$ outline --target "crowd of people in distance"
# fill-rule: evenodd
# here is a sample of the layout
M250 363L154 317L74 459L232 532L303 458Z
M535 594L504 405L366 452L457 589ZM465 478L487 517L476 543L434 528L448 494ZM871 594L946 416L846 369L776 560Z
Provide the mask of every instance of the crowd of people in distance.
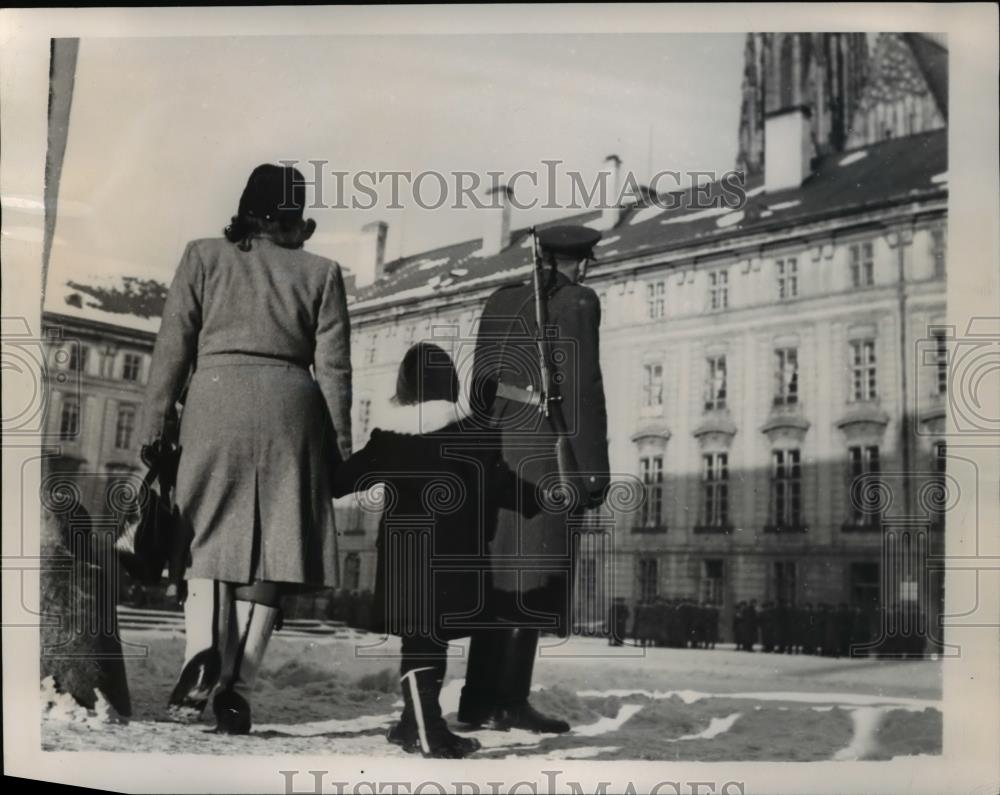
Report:
M735 604L732 619L732 637L737 650L790 654L806 654L836 657L879 656L920 656L927 651L926 616L899 607L866 609L841 603L835 606L824 602L793 605L782 600L766 601L759 606L755 599ZM720 637L720 607L684 598L656 598L636 604L631 611L623 599L616 599L608 614L609 644L619 646L629 637L635 646L715 649Z
M733 634L738 650L753 651L758 644L762 652L810 654L835 657L904 655L919 656L926 650L926 616L899 606L884 608L873 606L867 609L857 606L852 607L842 602L835 606L824 602L799 605L789 604L784 600L766 601L758 608L756 599L737 603L733 617Z
M647 602L640 602L635 606L631 635L636 646L663 646L677 648L714 648L719 640L719 607L701 603L691 598L669 598L659 597Z

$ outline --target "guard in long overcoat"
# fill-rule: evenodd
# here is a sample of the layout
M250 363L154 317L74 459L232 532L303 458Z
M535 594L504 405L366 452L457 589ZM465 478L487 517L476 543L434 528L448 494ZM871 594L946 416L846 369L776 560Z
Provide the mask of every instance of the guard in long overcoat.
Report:
M609 481L605 396L599 358L600 300L593 290L576 282L579 269L590 257L600 234L588 228L561 226L538 232L544 270L541 281L545 313L546 353L553 386L551 411L561 413L562 427L541 413L538 399L544 388L539 359L534 285L530 281L500 288L488 299L479 324L472 378L472 404L475 418L500 432L504 459L512 472L545 491L562 481L556 451L557 438L568 440L574 472L561 473L574 481L564 501L553 500L533 519L516 510L500 508L495 537L489 550L493 565L492 608L497 628L474 634L459 719L475 726L494 720L499 726L549 732L568 731L569 724L540 715L528 703L533 663L540 629L564 636L570 631L574 567L573 528L587 508L600 506Z
M165 448L164 436L183 390L187 387L180 424L175 497L183 535L191 539L187 576L185 665L169 702L173 717L197 720L216 684L222 685L213 702L220 730L241 734L250 731L249 695L269 637L278 618L280 595L290 589L339 586L331 475L337 461L351 452L351 361L346 295L339 265L301 249L316 224L303 219L305 181L296 169L265 164L253 170L224 238L195 240L187 245L168 294L150 368L144 409L146 442Z

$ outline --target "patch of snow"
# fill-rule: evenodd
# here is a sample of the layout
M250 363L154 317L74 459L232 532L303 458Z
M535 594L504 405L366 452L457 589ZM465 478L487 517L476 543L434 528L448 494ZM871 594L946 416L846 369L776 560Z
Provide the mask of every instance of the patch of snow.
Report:
M741 699L763 701L781 701L816 704L826 704L860 706L891 706L895 708L912 708L920 710L927 708L942 709L942 704L939 700L846 693L779 691L773 691L710 693L688 690L654 691L639 689L611 689L607 690L582 690L576 694L581 698L599 698L613 696L622 698L639 695L655 700L661 700L676 697L688 704L711 698Z
M333 719L296 724L255 724L252 729L253 733L277 732L286 735L305 737L329 734L337 734L360 733L386 727L399 719L400 713L396 712L391 714L361 716L349 719Z
M442 281L442 277L440 275L436 275L427 280L427 285L431 287L435 287Z
M765 185L761 185L753 189L752 189L745 194L747 198L752 198L763 193L765 190Z
M426 259L418 260L416 264L418 270L427 270L438 267L449 262L450 258L446 257L435 259Z
M875 737L878 727L884 717L885 711L875 707L865 706L852 710L851 715L853 726L853 734L849 745L836 752L832 758L836 761L854 761L861 760L872 754L877 745Z
M715 224L720 228L725 228L736 225L742 222L745 218L745 214L742 210L719 217Z
M733 212L732 208L724 207L712 207L685 214L664 219L659 222L663 224L683 223L699 221L730 213Z
M467 287L471 285L485 283L490 283L498 281L506 281L518 276L530 274L533 266L531 263L471 279L463 282L463 287ZM386 298L393 298L396 296L390 296Z
M487 750L514 747L536 747L545 739L559 737L559 734L547 733L538 734L522 729L513 729L506 731L481 730L471 734L464 734L460 730L454 733L464 736L472 736L479 740L483 749Z
M867 150L859 150L844 157L838 162L838 166L843 167L859 161L867 157Z
M763 210L759 215L759 217L764 218L769 217L773 215L773 212L770 210Z
M741 717L741 713L734 713L725 717L712 717L709 725L704 731L675 738L671 738L671 741L675 742L699 739L712 739L729 731L736 722Z
M619 253L617 249L613 249L602 253L602 257L610 257L618 254Z
M769 205L768 210L772 212L775 211L787 209L797 206L801 204L801 200L790 200L792 201L781 202L771 205Z
M633 704L625 704L620 706L618 713L615 717L602 717L594 723L578 727L573 730L574 735L592 737L619 730L631 717L643 709L643 705Z
M462 277L468 275L468 270L463 268L453 268L450 272L453 277Z
M43 718L57 722L81 724L93 728L101 728L108 725L125 723L125 721L108 701L100 690L95 689L95 705L93 709L89 709L76 701L72 694L59 691L52 675L41 680L41 705Z
M537 760L552 759L586 759L595 757L603 753L612 753L620 750L620 746L586 746L554 750L548 753L523 755L519 754L509 754L504 758L518 760L533 759Z
M947 183L949 180L949 175L947 171L942 173L938 174L931 177L931 182L936 184Z
M601 240L596 244L598 248L599 247L605 246L620 240L620 235L615 235Z

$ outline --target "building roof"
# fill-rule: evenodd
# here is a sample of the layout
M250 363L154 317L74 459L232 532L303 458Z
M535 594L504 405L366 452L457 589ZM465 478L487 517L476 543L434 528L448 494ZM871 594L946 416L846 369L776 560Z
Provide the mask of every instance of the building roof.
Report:
M121 327L129 330L154 334L158 331L168 287L157 280L128 276L116 277L82 277L50 285L46 291L45 312L68 318Z
M763 191L763 175L750 178L746 185L746 202L739 206L732 191L735 182L717 182L703 187L697 198L692 189L660 197L659 205L628 208L615 228L606 232L596 251L595 274L616 262L794 226L834 217L843 217L883 207L946 195L947 189L947 130L941 130L900 138L828 156L814 163L812 173L799 188L768 194ZM357 292L351 309L365 311L440 294L457 293L524 277L530 271L532 251L526 229L513 232L510 245L494 257L477 257L482 243L477 238L393 261L387 265L389 276ZM599 210L550 222L554 224L577 223L594 225L601 219ZM711 201L704 201L706 190Z
M684 249L836 217L865 212L880 207L943 196L947 191L947 130L940 130L896 139L825 157L814 164L813 173L800 187L773 194L764 193L762 176L751 177L746 184L747 200L738 208L732 188L736 183L715 182L703 188L700 200L689 190L659 197L661 206L632 207L624 211L618 225L605 233L596 250L597 260L591 271L595 275L623 260ZM495 256L480 257L481 239L468 240L392 261L386 265L387 276L353 295L352 313L366 312L438 295L454 295L517 280L528 276L532 261L531 240L525 227L512 232L510 245ZM156 334L167 287L156 281L131 277L82 279L49 286L45 308L48 313ZM539 228L570 223L597 226L602 218L599 209L539 224ZM712 206L703 210L705 189L714 205L720 199L730 206Z

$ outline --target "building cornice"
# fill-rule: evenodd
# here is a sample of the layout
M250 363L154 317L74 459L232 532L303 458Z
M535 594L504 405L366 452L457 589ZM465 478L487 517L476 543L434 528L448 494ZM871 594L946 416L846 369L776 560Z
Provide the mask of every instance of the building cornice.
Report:
M76 329L82 329L100 335L105 339L110 336L125 342L143 342L153 346L158 335L154 332L132 329L126 326L101 322L62 314L47 310L42 312L42 321L43 325L57 326L61 328Z

